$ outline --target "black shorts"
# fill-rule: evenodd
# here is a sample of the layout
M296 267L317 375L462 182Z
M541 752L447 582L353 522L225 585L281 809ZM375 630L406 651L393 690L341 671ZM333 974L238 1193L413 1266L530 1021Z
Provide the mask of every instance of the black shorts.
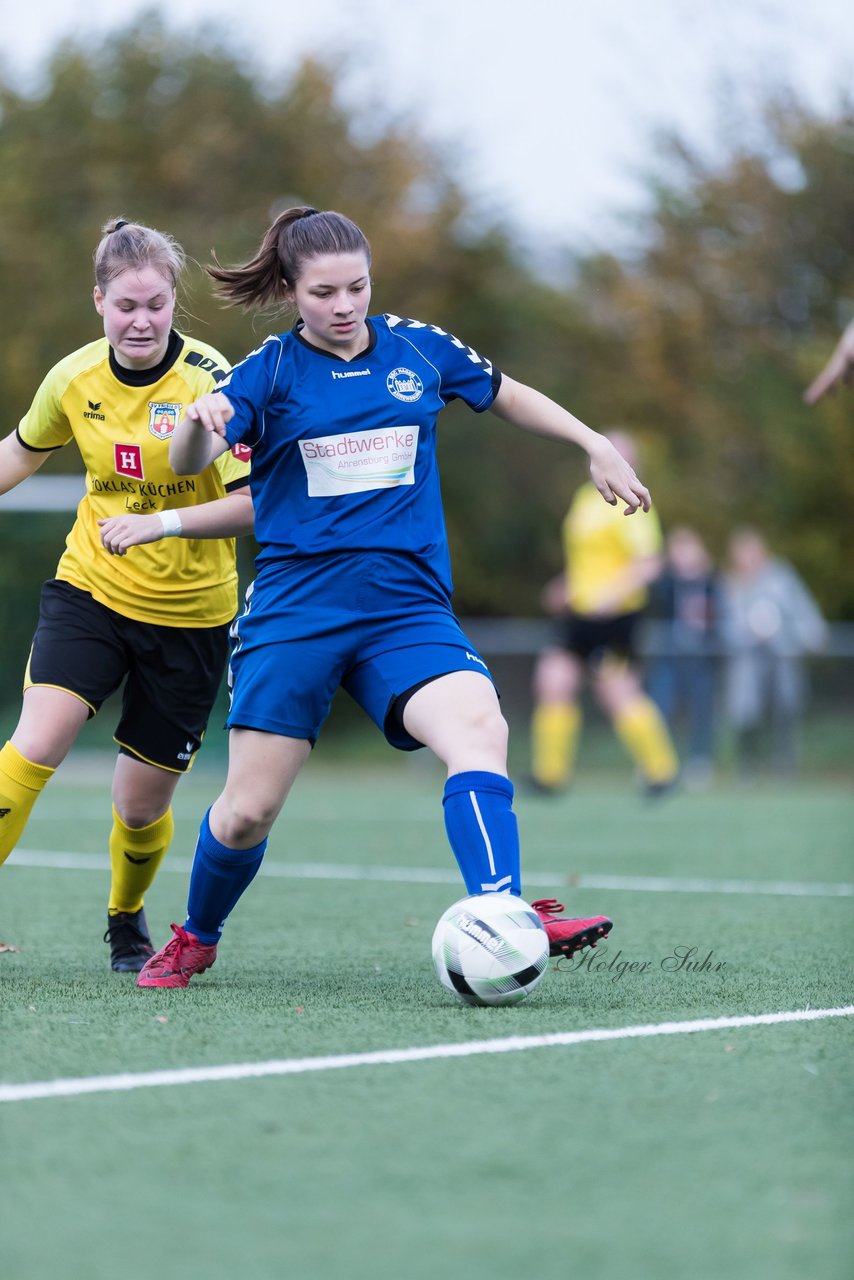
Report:
M639 610L611 618L590 618L572 614L561 622L558 646L574 654L592 666L599 666L606 658L616 658L623 661L632 661L636 655L635 638L642 615Z
M95 601L88 593L60 580L49 580L42 588L39 618L25 677L24 689L35 685L56 687L72 693L88 705L92 717L106 699L124 683L121 717L114 736L122 752L173 772L187 772L199 747L223 677L228 651L228 624L207 628L172 627L132 620Z

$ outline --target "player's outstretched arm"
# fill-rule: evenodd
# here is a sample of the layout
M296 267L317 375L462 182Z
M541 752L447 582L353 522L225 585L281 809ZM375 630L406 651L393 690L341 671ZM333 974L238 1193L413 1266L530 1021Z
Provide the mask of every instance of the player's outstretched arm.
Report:
M614 506L620 499L626 503L625 514L633 514L637 509L649 510L651 501L649 492L636 475L633 469L606 437L594 431L547 396L504 375L492 409L498 416L515 425L541 435L573 443L582 448L589 455L591 479L604 499Z
M803 394L804 401L809 405L814 405L826 394L833 391L841 382L851 385L854 380L854 320L852 320L844 331L829 359L823 368Z
M254 524L254 513L250 490L248 485L219 499L193 507L182 508L149 515L126 514L98 520L102 544L111 555L124 555L130 547L157 541L167 536L179 536L184 538L209 539L243 536L252 532Z
M201 397L187 406L186 413L174 431L169 448L169 460L171 468L179 475L199 474L229 447L225 435L226 426L235 413L227 397L222 392L211 392Z
M0 494L10 491L41 467L50 455L51 450L30 450L23 447L14 432L0 441Z

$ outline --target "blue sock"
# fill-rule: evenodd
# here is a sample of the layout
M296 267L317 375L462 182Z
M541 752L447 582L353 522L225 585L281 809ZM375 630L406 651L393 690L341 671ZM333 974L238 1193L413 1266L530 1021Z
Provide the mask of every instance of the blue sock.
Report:
M446 831L469 894L477 894L494 891L508 891L519 896L521 892L520 851L517 822L512 807L514 788L507 778L491 772L470 771L452 775L445 784L443 802Z
M220 843L212 834L209 823L209 810L202 820L191 873L186 929L197 936L202 943L209 945L219 942L225 921L260 867L267 844L266 838L256 846L243 850L232 849Z

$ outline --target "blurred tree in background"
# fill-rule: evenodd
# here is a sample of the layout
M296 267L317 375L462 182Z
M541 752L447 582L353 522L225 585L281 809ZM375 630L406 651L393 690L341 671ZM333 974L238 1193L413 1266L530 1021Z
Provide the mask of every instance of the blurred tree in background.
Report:
M614 334L625 364L612 380L609 413L648 430L657 499L665 520L696 523L719 550L733 524L747 521L765 530L774 549L797 563L831 617L854 617L854 578L840 549L851 544L854 472L851 460L852 401L842 397L809 411L801 404L802 389L824 362L854 304L854 107L848 102L833 122L813 117L795 101L780 98L769 105L760 136L751 149L733 139L727 161L709 168L676 137L665 140L653 207L644 224L646 249L631 265L605 257L584 263L580 288L595 327Z
M375 249L375 307L426 319L459 334L513 376L536 385L595 426L624 425L641 438L648 480L665 524L686 520L700 528L719 552L733 523L754 522L802 570L830 616L854 618L854 582L842 573L854 488L850 453L851 402L842 397L807 411L800 391L822 362L854 302L854 107L844 102L834 120L818 119L793 100L775 100L750 147L735 135L724 160L710 166L674 137L661 144L638 240L644 247L630 262L606 254L568 262L560 278L544 279L518 250L510 227L479 217L452 160L427 143L411 122L389 120L371 103L345 111L335 94L340 68L308 60L279 84L262 79L244 59L209 39L188 49L152 14L98 46L59 45L38 93L23 94L0 82L0 300L1 387L12 430L51 364L102 331L91 304L91 256L104 221L120 213L174 233L197 263L245 260L274 214L296 201L340 209L362 224ZM558 567L558 525L572 490L586 475L581 454L452 406L440 430L440 451L460 613L505 614L537 612L540 585ZM18 631L22 657L34 623L39 582L51 574L61 547L56 517L0 517L0 574L7 640ZM291 318L249 317L216 304L200 265L194 266L183 326L237 360L269 330L289 326ZM66 448L47 464L53 471L79 468L74 451Z

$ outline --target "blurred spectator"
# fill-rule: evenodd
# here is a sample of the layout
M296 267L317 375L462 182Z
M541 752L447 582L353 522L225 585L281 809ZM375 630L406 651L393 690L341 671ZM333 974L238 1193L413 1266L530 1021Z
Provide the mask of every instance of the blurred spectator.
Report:
M799 754L799 728L807 694L803 655L820 651L826 640L826 625L815 601L791 564L772 556L763 537L753 528L736 529L729 542L728 570L725 580L723 627L727 658L726 706L729 721L736 733L739 770L750 773L760 761L763 735L769 734L776 771L790 775L797 769Z
M684 726L686 741L682 777L687 786L702 787L712 781L714 768L716 655L720 639L721 581L701 536L691 528L680 526L673 529L666 539L665 569L653 586L650 611L660 622L660 647L648 666L647 689L664 715L673 734L679 725Z
M562 525L565 572L546 587L545 607L560 618L558 641L539 656L534 673L534 708L531 727L531 784L541 792L556 792L566 787L572 775L581 725L580 695L589 674L594 695L612 723L617 735L637 765L647 794L653 796L669 790L677 779L678 763L665 722L656 704L644 692L634 663L637 626L648 600L649 585L661 571L661 530L654 510L627 520L619 507L604 505L592 482L578 488ZM636 464L633 440L620 431L607 436L632 467Z
M850 386L854 380L854 319L845 329L828 361L804 393L804 399L807 404L813 405L828 392L833 391L842 382Z

